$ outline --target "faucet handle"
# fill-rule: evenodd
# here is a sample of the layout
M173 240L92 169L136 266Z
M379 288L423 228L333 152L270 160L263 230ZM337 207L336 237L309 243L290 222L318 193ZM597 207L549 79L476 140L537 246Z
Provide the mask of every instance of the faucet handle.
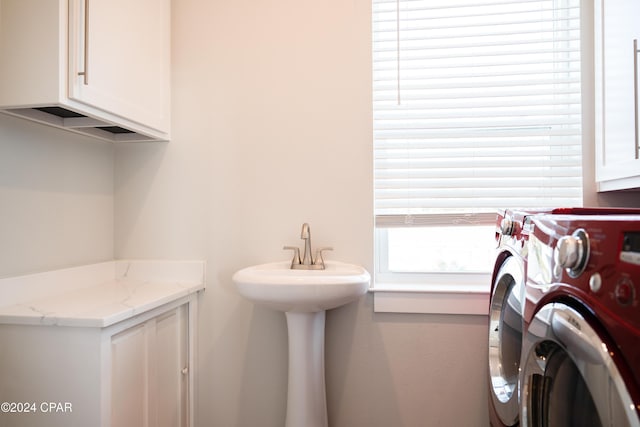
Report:
M300 253L300 251L298 247L292 246L285 246L284 245L283 250L293 250L294 252L293 257L291 263L291 267L292 269L294 265L298 265L301 264Z
M321 265L324 270L324 260L322 254L323 251L333 250L333 248L331 247L322 247L317 249L315 254L314 261L314 265Z

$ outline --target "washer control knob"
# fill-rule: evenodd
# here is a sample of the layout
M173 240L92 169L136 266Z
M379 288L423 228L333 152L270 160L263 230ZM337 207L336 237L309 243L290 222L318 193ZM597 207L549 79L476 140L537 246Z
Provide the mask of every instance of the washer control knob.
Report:
M510 236L514 234L515 230L515 224L511 218L505 216L502 220L500 226L500 230L503 235Z
M574 232L571 236L563 236L558 241L554 253L554 258L557 265L566 270L570 277L577 277L583 272L586 267L589 256L589 243L587 234L584 230L580 229Z
M590 290L594 293L598 293L600 290L602 286L602 279L600 274L597 272L590 276L589 281L589 286Z
M616 286L614 294L617 302L621 305L625 306L629 305L633 302L634 296L634 290L632 282L626 278L619 281Z

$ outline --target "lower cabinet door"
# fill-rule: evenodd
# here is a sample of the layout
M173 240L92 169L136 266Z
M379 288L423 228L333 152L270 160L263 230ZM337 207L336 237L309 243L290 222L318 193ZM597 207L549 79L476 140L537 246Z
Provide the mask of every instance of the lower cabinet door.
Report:
M185 304L112 336L111 341L111 426L116 427L187 427L189 422L188 411L188 326L187 315L188 309Z
M145 412L148 376L147 342L148 340L146 323L119 333L112 338L111 349L112 360L111 397L112 410L111 421L111 426L149 426Z
M155 326L155 377L154 376L155 386L150 389L153 394L152 399L155 403L155 426L162 427L188 426L188 369L188 334L187 309L185 305L157 318Z

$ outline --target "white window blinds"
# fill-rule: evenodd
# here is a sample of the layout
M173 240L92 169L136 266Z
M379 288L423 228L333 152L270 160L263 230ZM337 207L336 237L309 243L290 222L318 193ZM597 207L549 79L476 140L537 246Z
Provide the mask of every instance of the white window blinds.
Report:
M580 72L580 0L512 1L486 0L373 0L373 73L375 172L375 209L378 226L449 223L461 217L495 218L496 209L504 207L533 207L578 206L582 204Z

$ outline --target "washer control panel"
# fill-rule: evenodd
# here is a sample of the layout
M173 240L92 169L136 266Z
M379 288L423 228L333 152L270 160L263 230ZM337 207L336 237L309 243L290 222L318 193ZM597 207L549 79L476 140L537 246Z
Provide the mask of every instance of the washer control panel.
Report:
M542 298L545 293L557 292L556 296L568 293L604 313L612 322L622 320L640 330L640 210L637 214L586 215L540 214L532 216L533 227L530 235L526 286L527 296L534 304Z
M619 256L620 261L624 263L640 266L640 232L625 232L623 235L623 241L621 250ZM624 276L617 281L614 291L614 297L617 303L622 306L631 306L635 299L635 290L634 285L630 277Z

